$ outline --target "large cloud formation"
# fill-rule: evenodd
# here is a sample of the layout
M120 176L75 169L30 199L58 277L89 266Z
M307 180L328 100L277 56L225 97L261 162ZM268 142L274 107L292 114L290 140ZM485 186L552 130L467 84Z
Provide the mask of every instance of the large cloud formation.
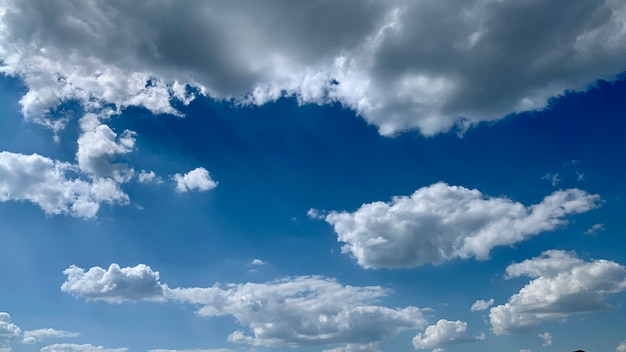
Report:
M626 69L626 3L618 0L594 0L574 3L563 0L514 2L490 0L420 2L369 0L295 2L280 0L211 2L162 0L157 5L150 1L36 1L3 0L0 5L0 57L3 73L19 76L29 89L21 100L23 114L29 119L61 129L63 121L45 116L66 100L77 100L90 110L114 104L117 110L129 106L142 106L155 113L178 113L172 100L188 103L197 94L244 103L261 104L285 96L295 96L302 103L339 103L357 112L386 135L407 129L418 129L428 136L457 126L463 128L481 121L498 119L510 113L544 108L549 98L569 90L584 89L599 78L612 78Z
M601 310L611 308L605 300L606 296L626 290L626 268L618 263L606 260L595 260L587 261L577 258L574 254L559 250L551 250L544 252L541 256L510 265L506 270L506 278L512 278L525 276L533 279L517 293L511 296L506 304L490 308L490 320L493 332L497 335L529 329L536 327L546 320L562 320L572 315Z
M545 231L550 231L567 222L564 216L585 212L597 206L600 197L575 189L557 191L546 197L538 204L527 206L506 198L487 198L480 191L439 183L418 189L411 196L396 196L389 202L376 202L364 204L354 212L331 212L324 216L313 210L309 211L310 216L324 219L333 226L340 242L346 243L341 250L355 257L359 265L365 268L411 268L429 263L439 264L447 260L472 257L487 259L493 247L514 244Z
M159 273L142 264L127 268L121 268L115 263L106 270L96 266L87 270L72 266L65 270L68 279L62 286L63 291L87 300L114 303L145 300L152 301L174 301L193 304L198 307L197 314L204 317L231 316L253 334L249 335L243 330L235 331L228 337L228 341L256 346L275 346L338 345L365 346L393 336L403 331L423 328L427 324L420 309L411 306L403 308L391 308L374 304L390 292L379 286L362 287L343 285L332 279L315 276L303 276L262 283L229 284L224 286L179 288L171 288L160 282Z

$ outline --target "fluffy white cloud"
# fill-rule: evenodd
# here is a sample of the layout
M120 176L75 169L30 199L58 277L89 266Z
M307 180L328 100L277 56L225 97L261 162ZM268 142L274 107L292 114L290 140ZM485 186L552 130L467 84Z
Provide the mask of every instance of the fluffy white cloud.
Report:
M23 336L23 340L22 342L27 344L39 342L49 339L60 338L64 338L75 337L80 334L77 333L49 328L45 328L43 329L39 329L27 331L24 331Z
M208 171L204 167L200 167L183 174L178 174L173 175L173 179L176 183L176 191L181 193L193 190L204 191L211 190L217 186L218 182L212 180Z
M251 265L264 265L266 264L263 260L257 259L253 259L251 263Z
M66 281L61 285L61 290L77 297L83 298L89 301L104 301L110 303L120 303L125 301L146 300L161 300L166 286L160 283L158 272L152 271L150 267L142 264L132 267L120 268L118 264L112 263L107 270L99 267L92 267L86 273L82 268L72 265L63 272L67 277Z
M472 304L471 309L472 312L485 310L492 306L494 303L494 299L492 298L486 301L484 300L478 300Z
M102 346L96 346L88 344L75 344L64 343L60 344L56 344L43 347L40 351L43 352L127 352L129 348L106 348Z
M339 103L357 112L387 135L414 127L428 135L449 129L456 124L463 128L481 121L498 119L512 112L544 108L549 98L569 90L584 89L597 78L611 78L626 68L622 59L626 54L626 6L622 0L586 1L574 6L567 0L513 2L490 0L419 2L405 0L389 1L298 2L287 4L270 0L243 4L239 1L218 2L190 1L184 5L168 0L154 7L150 1L51 1L32 3L18 0L4 0L0 6L0 58L3 72L21 77L29 91L20 99L24 116L58 128L62 121L42 117L65 100L76 99L89 108L98 108L110 103L118 109L133 105L144 107L155 113L177 113L171 100L187 103L194 98L188 87L215 98L257 104L293 95L302 103Z
M449 321L441 318L435 325L431 325L427 327L424 333L420 333L413 338L413 345L417 350L426 349L440 348L447 345L476 341L484 339L484 335L474 336L467 333L467 323L460 321Z
M552 344L552 336L550 333L546 332L545 333L541 333L538 335L543 341L542 345L545 346L551 346Z
M549 231L567 223L565 216L585 212L597 206L600 197L577 189L562 190L545 197L541 203L529 207L506 198L487 198L480 191L439 183L416 190L411 196L396 196L389 202L376 202L364 204L353 213L332 211L323 219L333 226L340 242L346 243L342 248L342 252L349 253L356 258L358 264L365 268L410 268L430 263L439 264L450 259L475 257L480 260L487 259L492 248L497 246L512 245L545 231ZM319 212L309 211L310 216Z
M137 176L139 182L142 183L163 183L162 179L158 176L156 174L154 171L151 171L141 170L139 174Z
M616 348L616 352L626 352L626 340L623 340Z
M71 164L57 161L35 154L28 155L3 151L0 155L0 202L12 201L26 201L36 204L48 215L65 214L78 217L91 218L97 215L101 203L114 204L127 204L129 199L116 182L109 178L94 178L90 182L74 176L78 170L76 166Z
M626 290L626 268L612 261L600 260L584 261L567 252L559 250L545 251L541 256L510 265L506 270L506 278L525 276L534 278L516 294L510 297L507 303L490 309L490 320L493 332L498 335L532 328L547 320L562 320L572 315L606 309L610 307L605 301L605 296Z
M118 182L125 182L131 179L135 171L129 165L121 163L112 163L117 155L122 154L130 153L133 149L135 141L134 137L135 133L126 129L119 137L109 126L101 123L100 119L96 114L88 113L80 119L80 125L82 132L78 140L78 149L76 155L76 159L81 170L86 173L101 177L107 177L115 179Z
M167 285L160 283L158 273L143 265L121 269L113 263L107 271L97 266L86 271L75 266L66 269L67 280L62 286L62 290L75 296L92 301L100 300L110 303L144 300L160 301L167 300L193 304L198 306L197 314L204 317L221 316L232 316L253 334L249 335L242 330L238 330L229 335L228 341L259 346L290 346L351 344L366 345L391 337L403 331L423 328L426 324L420 309L414 307L390 308L373 304L388 294L387 290L379 286L358 287L340 284L336 280L314 276L304 276L263 283L229 284L225 286L178 288L170 289Z
M21 329L16 325L12 323L11 318L9 314L5 312L0 312L0 346L13 340L17 339L21 337Z
M370 343L368 344L349 344L335 348L322 350L322 352L356 352L360 351L373 352L377 352L381 351L377 343Z
M162 349L158 349L148 350L148 352L234 352L233 350L220 348L221 349L194 349L178 350Z

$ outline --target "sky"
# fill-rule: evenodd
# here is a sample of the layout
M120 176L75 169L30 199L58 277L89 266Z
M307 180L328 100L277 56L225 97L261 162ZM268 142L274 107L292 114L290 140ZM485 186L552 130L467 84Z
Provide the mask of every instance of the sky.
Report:
M618 0L562 1L441 0L239 1L0 0L0 352L250 352L291 351L340 352L373 351L491 352L626 351L626 3Z

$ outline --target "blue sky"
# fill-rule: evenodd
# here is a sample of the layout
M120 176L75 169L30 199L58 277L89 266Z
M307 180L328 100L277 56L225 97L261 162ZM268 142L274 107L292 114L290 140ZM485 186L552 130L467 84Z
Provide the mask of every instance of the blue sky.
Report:
M390 2L253 2L161 4L90 1L19 2L1 1L0 54L0 326L0 351L82 352L385 351L626 351L626 236L626 118L625 5L617 1L593 1L575 5L558 1L514 3L492 1Z

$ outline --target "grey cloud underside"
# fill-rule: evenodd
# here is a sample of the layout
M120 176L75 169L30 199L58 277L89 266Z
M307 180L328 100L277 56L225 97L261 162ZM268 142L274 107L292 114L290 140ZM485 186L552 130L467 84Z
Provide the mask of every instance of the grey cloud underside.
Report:
M495 247L515 244L543 232L552 230L567 223L566 216L586 212L600 205L599 195L593 195L577 189L561 190L548 195L538 204L527 206L506 198L487 197L479 191L440 183L418 189L411 196L398 196L387 202L374 202L364 204L354 212L331 212L324 217L315 210L309 210L309 216L323 219L333 226L339 241L345 243L341 251L351 254L360 266L367 268L409 268L429 264L438 264L457 258L468 258L487 259L491 250Z
M209 287L171 288L160 282L159 273L144 265L126 268L113 264L107 270L94 266L86 271L75 266L66 269L67 280L60 288L65 292L90 301L104 301L110 303L119 303L133 301L171 301L191 304L198 307L197 314L204 317L231 316L250 333L238 329L228 336L228 341L256 346L296 346L346 344L346 348L371 345L404 331L423 328L426 324L420 309L410 306L403 308L390 308L375 304L390 292L379 286L359 287L339 284L336 280L315 276L305 276L290 278L264 283L248 283Z
M626 69L626 4L619 0L572 2L563 0L514 2L489 0L420 2L404 1L328 1L296 2L286 1L224 2L186 1L184 7L175 1L62 1L30 2L5 0L0 37L0 55L5 73L21 76L30 90L22 100L24 116L50 125L50 120L41 116L64 100L77 99L90 109L102 108L104 103L114 103L120 108L132 105L143 106L156 113L176 113L169 100L176 99L187 102L194 98L184 86L196 87L203 95L259 105L283 96L296 96L302 104L339 102L361 115L386 135L413 128L429 135L448 130L456 124L463 128L481 121L499 119L510 113L545 108L548 99L567 90L584 89L599 78L611 79Z

